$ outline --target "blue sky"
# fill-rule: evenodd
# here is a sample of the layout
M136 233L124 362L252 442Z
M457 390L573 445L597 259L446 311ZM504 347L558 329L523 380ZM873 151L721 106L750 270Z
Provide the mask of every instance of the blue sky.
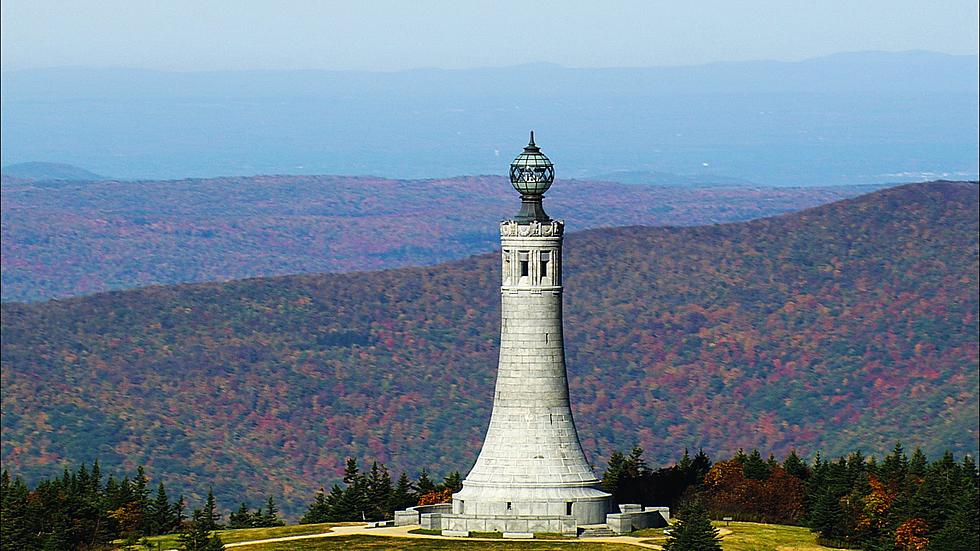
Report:
M3 0L0 63L3 69L74 66L127 67L185 71L259 69L337 69L398 70L425 67L458 68L512 65L529 62L552 62L572 67L650 66L695 64L729 60L762 59L797 60L843 51L923 49L956 54L978 53L978 1L875 0L765 1L741 2L706 0L693 2L612 0L572 2L530 1L359 1L351 2L204 0L135 1L113 0Z

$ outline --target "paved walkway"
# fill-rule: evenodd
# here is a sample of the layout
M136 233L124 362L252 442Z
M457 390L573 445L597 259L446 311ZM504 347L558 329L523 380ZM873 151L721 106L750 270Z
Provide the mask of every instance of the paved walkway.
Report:
M422 539L484 541L502 543L506 541L536 541L534 540L504 540L497 538L461 538L436 535L414 534L409 531L419 529L418 525L377 528L368 528L365 524L355 526L341 526L333 527L330 532L306 535L289 536L225 544L226 549L263 544L309 539L357 535L377 536ZM589 542L600 543L613 543L631 545L642 548L660 550L661 546L644 542L649 537L619 536L613 537L601 537L560 540L537 540L572 544Z

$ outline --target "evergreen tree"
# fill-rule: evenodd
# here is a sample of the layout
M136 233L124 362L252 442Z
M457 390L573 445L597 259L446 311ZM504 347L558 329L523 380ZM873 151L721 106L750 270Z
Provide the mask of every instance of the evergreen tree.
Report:
M285 524L278 516L278 509L272 496L268 496L265 510L262 514L261 525L263 527L271 527L282 526Z
M627 475L633 480L638 480L649 474L649 469L643 457L643 449L638 445L634 445L629 456L626 458L625 462Z
M310 524L328 522L331 518L331 514L330 507L325 494L324 488L321 487L317 493L313 502L309 507L307 511L300 519L300 524Z
M387 469L384 465L373 461L371 472L367 482L367 500L369 503L369 520L379 520L387 518L393 513L392 500L393 489L390 475Z
M459 471L452 471L444 478L443 487L450 490L454 493L462 490L462 477Z
M809 467L800 459L795 450L791 450L790 454L786 458L783 463L783 468L788 474L801 480L806 481L810 474Z
M213 492L213 487L209 487L209 491L206 500L205 507L203 513L203 520L200 521L205 530L216 530L222 527L219 523L221 516L217 511L215 498Z
M921 480L927 472L928 462L926 457L920 448L916 447L909 461L908 472L911 476Z
M928 549L936 551L975 551L980 548L980 499L976 487L971 484L965 485L953 500L949 517L941 528L931 536Z
M614 451L610 457L601 482L602 489L608 493L612 494L614 501L619 502L618 496L622 493L620 490L626 469L626 458L620 451Z
M678 516L679 520L671 529L664 547L664 551L722 551L718 530L712 526L706 510L699 502L693 502Z
M423 468L415 484L416 492L419 497L436 489L435 485L429 477L427 469Z
M176 522L174 516L174 511L165 490L164 484L160 482L157 488L156 496L149 506L150 530L146 533L149 535L155 535L168 533L174 529Z
M137 528L139 534L147 534L153 532L152 522L149 514L150 504L150 491L144 467L141 465L137 467L137 474L132 483L132 500L136 505L135 509L138 513L139 517Z
M818 496L813 505L810 515L810 526L811 530L819 533L822 538L833 541L841 540L844 535L844 512L839 499L835 494L829 491L824 491Z
M760 453L757 449L753 449L751 453L747 457L743 463L743 474L746 478L754 480L765 480L769 475L770 471L768 466L762 458Z
M16 551L34 549L38 547L40 543L37 539L37 531L32 529L32 525L28 502L29 490L22 480L18 477L11 481L8 471L4 470L2 474L2 493L0 493L0 537L2 537L2 549L8 549Z
M179 543L179 549L182 551L220 551L224 549L224 545L217 535L212 534L212 529L208 528L208 525L214 524L214 519L205 511L195 509L192 515L192 519L188 526L180 535L178 539Z
M181 528L186 518L184 513L186 509L186 502L183 496L184 495L180 495L177 501L174 505L174 511L175 527L179 529Z
M713 464L708 455L701 449L699 449L699 453L695 455L690 468L688 481L693 484L699 485L703 482L704 478L710 470Z
M886 484L893 485L903 484L909 469L909 463L900 442L894 446L892 453L885 457L883 463L878 467L877 472L880 480Z
M351 457L347 458L343 478L343 482L349 486L353 484L360 476L356 458Z
M246 503L242 502L238 510L230 513L228 527L234 529L248 528L253 527L253 517Z
M394 488L392 496L392 506L394 510L403 510L409 507L416 505L418 501L418 497L414 492L412 486L406 473L402 472Z

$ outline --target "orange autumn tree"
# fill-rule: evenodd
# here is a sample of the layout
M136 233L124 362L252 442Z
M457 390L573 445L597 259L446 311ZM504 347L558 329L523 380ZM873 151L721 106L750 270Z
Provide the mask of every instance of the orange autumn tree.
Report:
M453 489L451 488L447 488L443 490L434 490L420 496L418 504L419 506L426 505L430 505L444 503L450 503L452 499Z
M767 477L763 480L756 480L745 477L743 464L736 459L716 463L705 477L704 484L705 501L712 514L716 516L730 516L741 519L794 524L799 522L805 511L804 504L805 489L801 480L788 474L781 466L771 466Z
M922 518L912 518L907 520L898 526L895 532L895 546L902 551L926 551L930 540L926 537L929 529L927 524Z

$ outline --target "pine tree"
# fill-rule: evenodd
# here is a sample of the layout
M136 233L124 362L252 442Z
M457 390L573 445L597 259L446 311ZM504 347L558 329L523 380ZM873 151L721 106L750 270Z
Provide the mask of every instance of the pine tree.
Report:
M32 524L28 501L29 489L19 477L11 480L8 473L5 469L2 474L2 492L0 496L0 534L2 534L2 548L16 551L34 549L38 547L37 530L32 529Z
M261 525L263 527L271 527L282 526L285 524L278 516L278 509L272 496L268 496L265 510L262 514Z
M392 496L392 506L394 510L403 510L418 503L418 497L414 492L406 472L402 472L394 488Z
M892 453L885 457L883 463L877 470L878 475L880 480L886 484L895 485L899 485L904 483L909 467L909 463L900 442L894 446Z
M310 524L328 522L331 518L331 514L330 507L325 494L324 488L321 487L317 493L313 502L309 507L307 511L300 519L300 524Z
M443 487L450 490L454 493L462 490L462 477L459 471L452 471L445 477L443 483Z
M161 482L158 484L156 496L149 506L150 530L147 535L155 535L169 533L174 527L176 523L174 517L174 512L165 490L164 484Z
M700 485L711 468L713 464L708 455L700 448L698 454L696 454L691 464L689 472L687 475L690 484Z
M220 551L224 549L224 545L217 535L212 534L212 530L207 526L214 523L214 519L205 511L194 509L192 516L192 520L187 527L180 535L178 539L180 551Z
M844 535L844 512L838 497L831 492L826 490L819 494L812 506L809 525L811 530L817 532L825 539L835 541L842 539Z
M980 548L980 496L974 484L965 484L952 500L951 509L949 516L942 528L935 532L930 539L929 549L937 551L975 551Z
M419 497L436 489L435 485L428 476L428 471L424 468L423 468L415 484L416 492Z
M367 482L367 498L369 513L368 512L369 520L379 520L387 518L391 515L394 509L391 505L393 490L390 475L387 469L384 465L373 461L371 472Z
M253 527L253 518L248 506L246 503L242 502L238 510L231 513L229 517L229 528L236 529L248 528Z
M619 497L621 494L621 488L626 471L626 458L620 451L614 451L611 455L601 481L601 486L604 491L612 494L614 501L619 502Z
M790 454L786 458L783 463L783 468L788 474L801 480L806 481L810 474L808 466L800 459L795 450L791 450Z
M718 530L712 524L704 507L698 502L694 502L685 509L679 516L679 521L671 528L670 533L664 547L664 551L722 551Z
M186 502L183 495L180 495L177 501L174 505L173 512L174 510L175 527L180 529L186 519L186 517L184 513L186 509Z
M769 475L769 466L763 461L760 453L757 449L753 449L750 455L748 455L743 464L743 473L746 478L756 480L765 480Z
M908 473L917 479L921 479L925 476L928 466L928 462L926 457L920 448L916 447L909 461L908 469Z
M351 457L347 458L343 478L343 482L348 485L352 485L359 477L359 470L357 464L356 458Z
M206 500L205 507L203 513L204 516L202 521L204 528L208 530L216 530L222 527L219 523L221 516L217 511L215 498L213 494L213 488L209 486L209 491Z
M144 535L153 531L152 522L149 513L150 506L148 480L146 476L144 467L141 465L137 467L137 474L132 483L132 501L136 503L136 509L139 515L139 520L137 525L139 534Z

